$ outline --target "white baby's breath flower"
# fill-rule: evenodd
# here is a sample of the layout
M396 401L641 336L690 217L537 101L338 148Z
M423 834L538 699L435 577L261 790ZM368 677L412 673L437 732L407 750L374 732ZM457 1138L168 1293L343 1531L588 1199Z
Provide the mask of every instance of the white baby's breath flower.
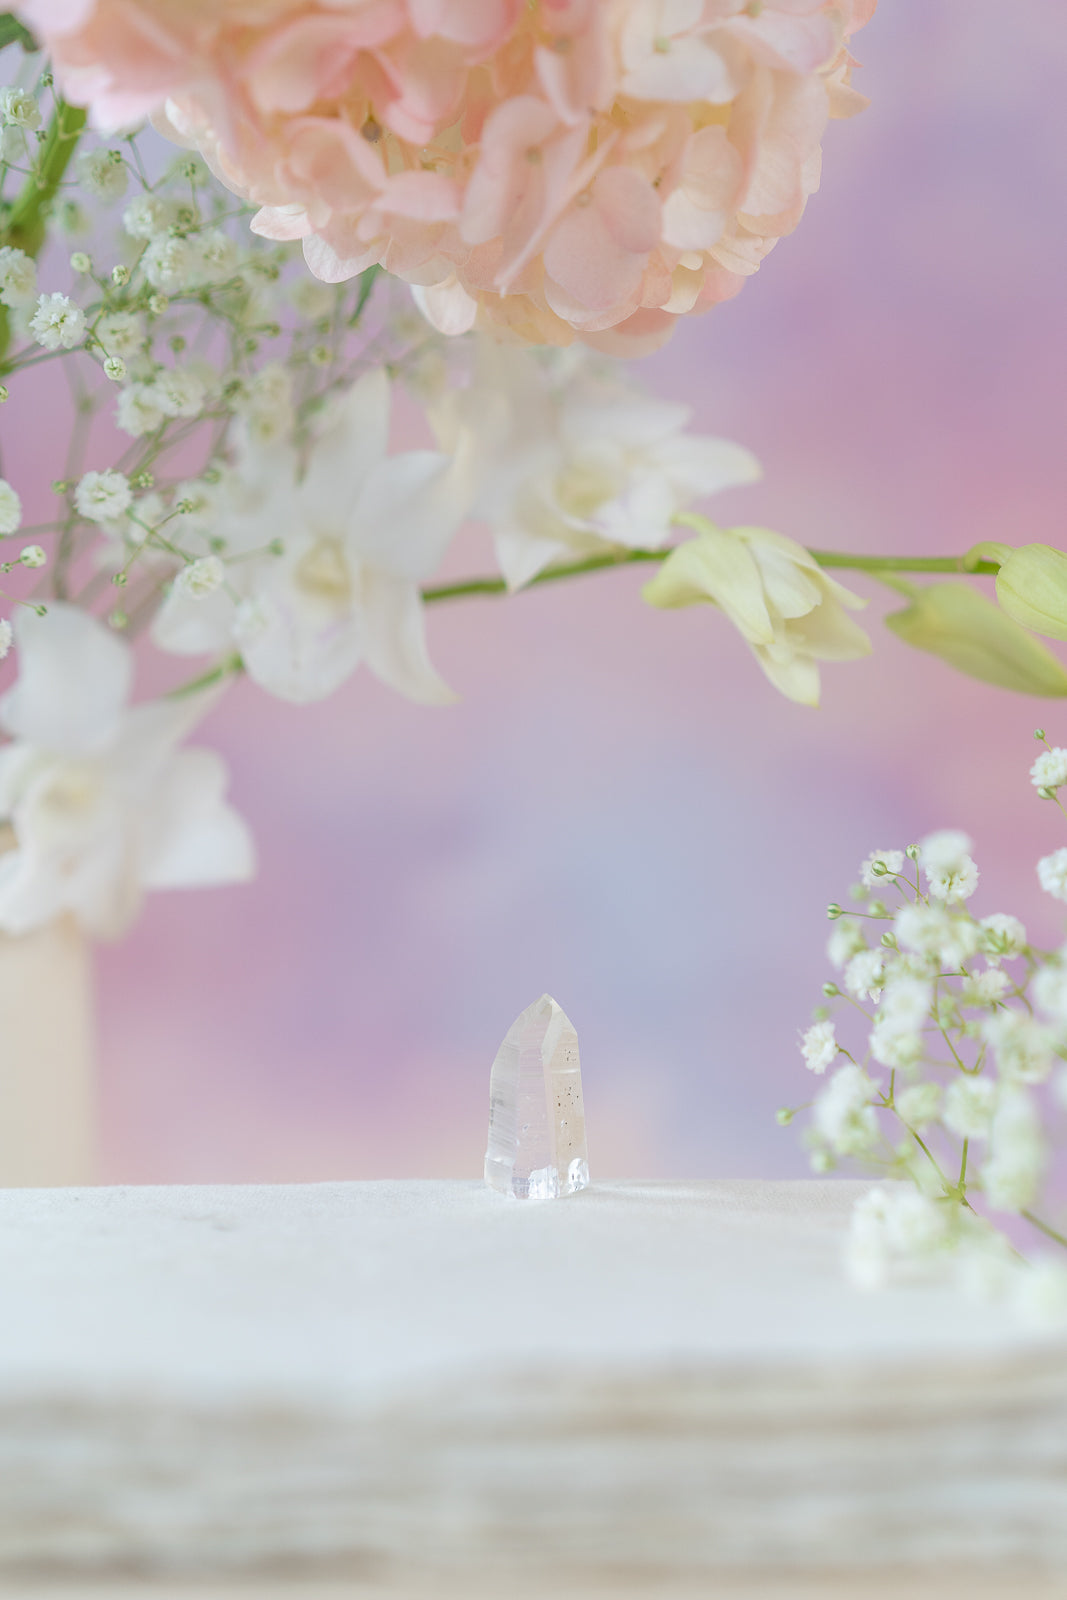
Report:
M222 562L216 555L210 555L194 561L182 569L175 580L175 588L180 590L183 595L193 599L205 598L219 588L225 579L225 570Z
M1001 1009L983 1023L983 1035L995 1053L998 1069L1003 1077L1026 1083L1046 1082L1052 1071L1054 1041L1048 1029L1022 1011Z
M837 1056L839 1048L836 1038L834 1024L828 1020L812 1024L802 1036L800 1048L806 1066L815 1074L822 1075Z
M927 870L927 883L929 896L949 904L964 901L972 896L978 885L979 874L975 862L969 857L963 857L960 862L950 869Z
M813 1119L816 1130L840 1156L864 1156L877 1147L879 1135L877 1116L872 1104L879 1091L877 1083L870 1079L861 1066L850 1064L839 1069L816 1098L813 1108Z
M124 161L118 151L99 149L82 153L78 158L77 165L79 181L87 192L106 203L113 203L122 197L127 187L128 175Z
M883 949L862 950L850 959L844 971L844 984L848 993L857 1000L869 999L878 1001L885 977L887 952Z
M96 335L102 347L108 354L128 359L138 354L145 344L146 334L143 320L137 313L118 311L101 318L96 327Z
M869 1044L872 1056L878 1063L891 1069L908 1071L915 1067L921 1059L923 1051L923 1040L920 1032L903 1030L890 1023L879 1020L869 1034Z
M1004 914L993 914L982 919L980 925L980 947L990 963L995 965L999 960L1016 958L1024 952L1027 946L1027 935L1025 927L1017 917Z
M857 1287L868 1289L882 1288L892 1278L895 1268L903 1268L907 1276L942 1251L952 1238L953 1213L946 1204L933 1200L908 1184L891 1187L875 1187L854 1204L846 1246L845 1263L849 1277Z
M206 396L204 384L196 374L186 369L164 368L157 375L152 386L153 393L156 403L165 416L188 418L197 416L203 408Z
M982 971L966 976L960 986L961 1003L966 1006L991 1006L1001 1001L1012 986L1010 976L998 968L990 967Z
M982 1185L989 1204L996 1210L1019 1212L1032 1205L1037 1196L1047 1159L1047 1153L1039 1114L1031 1097L1024 1089L1005 1086L1000 1093L991 1128L989 1157L982 1170Z
M942 1090L939 1084L932 1082L922 1082L905 1087L896 1094L895 1103L900 1116L907 1125L921 1132L940 1116L942 1101Z
M212 229L196 237L193 243L195 274L200 282L208 285L222 283L233 277L239 262L239 250L233 239L219 229Z
M19 557L20 563L29 569L38 569L47 564L47 555L43 547L38 544L32 544L23 548Z
M131 505L133 496L129 482L125 475L115 470L108 470L103 472L91 471L84 474L75 491L75 504L82 517L97 523L102 523L121 517Z
M0 479L0 537L11 535L17 531L22 522L22 509L20 497L15 489L4 479Z
M188 241L180 236L158 236L149 243L142 258L142 268L149 283L155 289L166 295L174 295L194 286L196 275L196 261L194 253Z
M279 363L268 363L234 394L231 403L235 412L244 419L251 439L258 444L271 444L285 438L291 430L294 417L291 372Z
M933 987L928 979L898 973L895 969L890 971L880 1007L880 1020L900 1032L915 1031L921 1029L928 1019L933 999Z
M190 530L203 534L212 533L226 502L226 494L221 486L207 483L202 479L184 480L175 486L172 504L181 508L182 524L182 537Z
M0 90L0 117L5 125L32 132L40 126L42 118L39 105L33 95L17 87L9 86Z
M125 207L122 218L124 231L132 238L149 241L166 232L174 218L174 208L171 203L154 194L146 193L137 196Z
M933 1200L915 1188L905 1187L895 1193L886 1209L886 1223L889 1242L894 1251L905 1257L923 1254L944 1244L950 1231L952 1212L944 1203Z
M952 871L968 858L973 847L973 842L968 835L959 830L947 829L933 832L922 840L919 847L921 864L925 873L935 873Z
M68 236L83 235L91 231L92 222L84 207L76 199L68 198L57 205L54 212L54 221L60 232Z
M105 360L103 368L105 374L111 382L121 382L126 378L128 371L125 361L118 357L111 356Z
M68 297L60 293L39 296L36 310L30 322L30 329L37 342L47 350L72 349L81 343L84 337L86 324L84 312Z
M844 1257L846 1272L855 1286L865 1290L876 1290L885 1287L889 1279L891 1268L891 1254L888 1244L886 1225L886 1212L890 1191L877 1186L856 1201L852 1210Z
M1067 749L1057 747L1043 751L1038 757L1029 771L1034 788L1056 790L1067 784Z
M866 948L866 942L860 925L854 920L843 916L835 922L828 940L826 952L829 960L835 969L841 970L852 957Z
M6 619L0 619L0 660L7 657L12 647L14 635L11 623Z
M302 275L294 281L289 291L290 301L299 315L310 321L317 321L329 316L333 309L336 298L336 292L333 286L322 283L308 275Z
M906 859L904 852L895 850L883 851L876 850L862 862L860 870L860 879L864 887L873 890L886 886L892 875L901 874L904 870ZM876 873L875 867L885 869Z
M898 910L894 919L894 929L898 942L906 949L935 960L947 971L955 971L976 952L979 940L978 926L967 916L951 915L943 908L909 904Z
M28 304L37 295L37 275L35 262L22 250L12 246L0 247L0 301L9 306L16 307Z
M1049 855L1040 859L1037 865L1038 878L1042 889L1057 899L1067 902L1067 847L1062 847Z
M157 402L154 385L134 383L123 390L119 397L116 415L117 425L123 431L135 439L158 429L164 420L163 413Z
M973 843L967 835L957 830L941 830L926 837L920 844L920 858L930 893L934 898L950 903L967 899L973 894L978 882L978 870L969 853Z
M1067 966L1063 965L1062 955L1060 960L1047 964L1036 973L1031 986L1031 992L1035 1003L1042 1012L1060 1024L1067 1024Z
M962 1139L986 1139L989 1135L996 1098L996 1085L990 1078L961 1075L953 1080L946 1091L943 1119L947 1128Z

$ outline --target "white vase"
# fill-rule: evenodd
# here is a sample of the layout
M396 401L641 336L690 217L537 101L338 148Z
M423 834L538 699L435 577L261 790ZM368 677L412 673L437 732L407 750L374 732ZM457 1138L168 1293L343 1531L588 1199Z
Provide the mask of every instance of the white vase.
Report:
M61 919L31 933L19 936L0 935L0 1187L71 1186L93 1182L96 1177L97 1111L95 1036L91 953L88 942L73 919Z

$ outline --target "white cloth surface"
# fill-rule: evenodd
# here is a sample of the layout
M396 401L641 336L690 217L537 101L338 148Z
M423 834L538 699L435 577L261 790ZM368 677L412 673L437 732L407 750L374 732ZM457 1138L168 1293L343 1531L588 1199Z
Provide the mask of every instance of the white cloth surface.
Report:
M3 1321L0 1390L52 1383L87 1395L96 1390L235 1397L260 1392L270 1397L380 1400L414 1382L462 1370L511 1373L524 1364L581 1361L629 1367L674 1360L770 1362L970 1353L1020 1344L1020 1331L1002 1311L975 1308L950 1290L858 1294L844 1281L838 1256L850 1204L866 1185L846 1182L607 1183L561 1202L509 1203L475 1182L383 1181L305 1186L30 1190L0 1193L0 1287Z
M1067 1573L1067 1347L1020 1331L1002 1311L972 1306L945 1288L860 1295L845 1283L838 1260L848 1209L862 1185L839 1182L605 1183L562 1202L511 1203L470 1182L384 1182L300 1187L5 1191L0 1203L0 1574L111 1571L305 1572L407 1594L415 1577L470 1592L492 1571L596 1590L621 1570L667 1595L674 1579L708 1583L718 1573L925 1570L956 1563Z

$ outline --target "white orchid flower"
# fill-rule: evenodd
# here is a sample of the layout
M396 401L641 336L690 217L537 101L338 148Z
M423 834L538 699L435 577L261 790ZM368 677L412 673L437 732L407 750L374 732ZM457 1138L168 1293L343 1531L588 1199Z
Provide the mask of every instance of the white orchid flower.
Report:
M94 618L70 605L56 603L42 616L23 610L16 625L21 670L15 687L0 701L0 722L14 740L0 751L0 813L10 824L15 846L0 856L0 928L17 935L69 912L92 934L114 937L129 924L146 890L217 885L247 880L254 871L254 851L246 825L224 800L228 777L222 760L210 750L177 748L211 700L157 701L129 707L133 660L129 647Z
M870 639L845 611L863 608L867 603L824 573L803 545L767 529L747 527L724 530L702 522L703 531L671 552L643 593L648 602L665 610L708 601L723 610L748 642L767 677L787 698L813 707L819 703L820 682L817 662L855 659L871 653Z
M431 418L443 447L457 452L481 480L473 511L492 528L500 568L511 589L519 588L552 563L582 559L615 548L658 548L668 541L674 517L697 499L759 479L760 467L752 453L728 441L685 433L689 408L652 399L632 387L601 375L595 358L575 349L548 367L528 351L482 339L470 387L446 394L431 407Z
M221 542L221 558L242 557L227 566L227 581L211 595L197 599L176 585L156 618L154 639L163 649L192 654L239 648L249 675L270 692L293 702L310 702L331 694L363 661L385 683L417 701L434 704L455 698L429 662L419 587L437 567L470 501L461 464L440 452L423 450L387 455L391 392L386 374L378 370L359 380L331 409L314 442L302 477L295 457L284 452L249 457L244 476L257 473L265 459L272 462L260 493L220 513L209 532ZM275 540L283 554L267 551Z

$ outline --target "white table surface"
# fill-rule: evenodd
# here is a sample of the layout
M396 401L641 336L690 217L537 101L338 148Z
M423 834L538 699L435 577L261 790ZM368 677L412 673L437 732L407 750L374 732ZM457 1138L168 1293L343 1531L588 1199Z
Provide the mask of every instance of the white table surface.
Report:
M608 1183L557 1203L509 1203L476 1183L400 1182L308 1186L4 1191L0 1203L0 1593L79 1600L320 1595L523 1594L650 1594L819 1594L889 1592L905 1567L911 1594L975 1567L991 1578L1025 1569L1029 1594L1053 1593L1067 1566L1067 1347L940 1288L862 1295L846 1284L838 1261L848 1208L863 1185L835 1182Z

